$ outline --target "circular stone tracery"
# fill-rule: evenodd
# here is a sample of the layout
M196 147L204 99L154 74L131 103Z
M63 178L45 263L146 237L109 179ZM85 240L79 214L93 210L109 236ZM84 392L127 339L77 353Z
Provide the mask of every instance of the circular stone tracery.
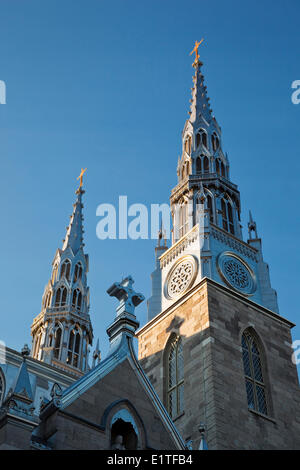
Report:
M249 273L241 263L237 260L226 260L223 265L224 269L224 271L226 274L228 279L230 280L231 284L240 289L244 289L248 287L250 284L250 277Z
M247 295L251 295L256 289L256 281L255 276L250 267L242 260L238 256L233 253L225 252L218 256L218 265L219 271L221 275L225 282L235 289L242 293Z
M169 276L166 287L168 297L172 298L179 295L185 291L193 282L196 271L196 267L194 259L191 257L182 260L174 267Z

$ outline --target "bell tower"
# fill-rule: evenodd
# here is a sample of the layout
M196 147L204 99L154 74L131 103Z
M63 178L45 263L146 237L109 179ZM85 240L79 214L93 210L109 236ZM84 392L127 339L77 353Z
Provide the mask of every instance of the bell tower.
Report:
M170 201L173 224L172 246L162 251L157 261L152 291L148 312L148 322L136 333L139 344L139 360L184 439L191 442L193 450L201 447L199 428L204 429L209 449L296 449L300 447L300 397L297 370L292 358L291 322L278 314L277 294L271 286L268 266L263 259L261 240L258 236L257 227L250 212L248 241L243 241L240 194L237 185L231 181L229 159L223 148L221 129L212 113L202 70L202 64L196 52L190 112L182 133L182 153L177 166L178 183L171 193ZM160 288L156 285L160 279Z
M83 217L82 212L83 206L82 197L85 192L82 188L82 174L80 185L76 192L76 199L62 248L57 250L53 261L51 278L45 288L42 300L42 308L40 314L35 318L31 327L31 333L33 338L32 353L33 358L46 362L57 367L79 375L87 371L88 365L88 347L92 344L93 336L93 331L89 313L89 288L87 284L87 275L89 268L89 260L88 255L84 253L83 232Z
M202 62L198 59L193 63L194 71L191 103L189 114L182 133L182 152L177 165L178 185L171 191L170 202L173 226L172 237L172 246L161 254L159 261L160 265L155 277L152 276L152 291L156 292L155 304L150 301L148 315L149 320L159 313L158 306L164 309L170 306L184 292L205 277L209 278L238 292L269 309L278 313L277 293L271 286L268 266L263 260L261 240L256 242L251 238L245 243L242 232L240 191L230 178L230 166L228 156L223 150L221 127L213 115L202 71ZM158 289L156 285L159 277L161 281L161 299L157 298ZM251 231L254 223L251 218L249 224Z

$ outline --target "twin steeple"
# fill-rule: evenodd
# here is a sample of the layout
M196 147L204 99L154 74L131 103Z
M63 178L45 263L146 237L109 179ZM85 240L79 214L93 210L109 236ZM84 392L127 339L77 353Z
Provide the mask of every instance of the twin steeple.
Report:
M173 244L177 241L199 221L197 205L204 204L209 213L210 222L241 239L242 237L240 221L240 195L236 185L230 181L228 156L223 151L221 129L217 121L213 115L201 68L203 64L197 56L193 64L194 70L191 104L188 118L185 124L182 135L182 153L177 166L178 184L173 190L171 196L171 204L173 219Z
M82 176L85 170L82 170L80 177L80 185L76 192L76 200L73 206L73 210L63 243L62 249L58 249L53 260L51 278L45 288L42 303L41 313L34 319L31 331L33 339L32 357L74 373L85 372L88 367L88 348L92 344L93 332L89 314L89 288L87 284L87 275L89 268L89 260L88 255L84 253L83 231L82 197L85 192L82 188Z
M194 71L189 114L182 133L182 152L177 165L178 182L171 192L170 201L173 229L171 247L156 257L156 268L152 275L152 295L148 302L148 316L149 320L173 304L181 295L198 282L207 277L236 291L274 311L278 311L276 293L271 287L267 263L263 260L261 242L257 237L256 225L250 214L249 231L249 240L245 242L242 235L240 194L237 185L232 182L230 178L228 155L223 151L221 128L213 115L202 71L203 63L199 59L198 48L201 42L197 42L195 46L196 57L193 65Z

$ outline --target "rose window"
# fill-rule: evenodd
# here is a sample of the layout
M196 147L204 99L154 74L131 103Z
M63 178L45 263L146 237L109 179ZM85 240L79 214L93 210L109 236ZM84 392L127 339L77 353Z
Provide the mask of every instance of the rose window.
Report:
M254 273L247 263L234 253L230 252L224 252L219 255L217 262L218 269L221 276L226 283L228 285L238 291L246 295L250 295L254 293L256 289L256 278Z
M179 263L175 268L171 274L169 278L168 287L168 293L169 297L173 297L178 295L184 292L188 288L192 281L194 276L195 269L194 265L196 265L192 259L186 259Z
M251 279L250 278L249 273L243 265L237 260L228 260L224 262L224 270L227 277L230 281L232 285L240 289L244 289L248 287L250 283Z

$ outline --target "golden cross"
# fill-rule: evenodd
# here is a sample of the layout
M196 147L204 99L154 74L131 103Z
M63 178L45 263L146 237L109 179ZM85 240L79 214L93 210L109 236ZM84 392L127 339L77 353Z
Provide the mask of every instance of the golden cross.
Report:
M204 40L203 38L198 42L199 41L195 41L195 45L193 50L191 51L190 55L192 55L195 51L195 60L194 64L195 63L198 61L199 57L198 49L200 45L203 41Z
M79 188L82 187L82 182L83 184L82 178L83 180L83 174L86 172L87 168L83 169L84 168L81 168L81 172L79 176L77 178L78 181L80 178L80 183Z

